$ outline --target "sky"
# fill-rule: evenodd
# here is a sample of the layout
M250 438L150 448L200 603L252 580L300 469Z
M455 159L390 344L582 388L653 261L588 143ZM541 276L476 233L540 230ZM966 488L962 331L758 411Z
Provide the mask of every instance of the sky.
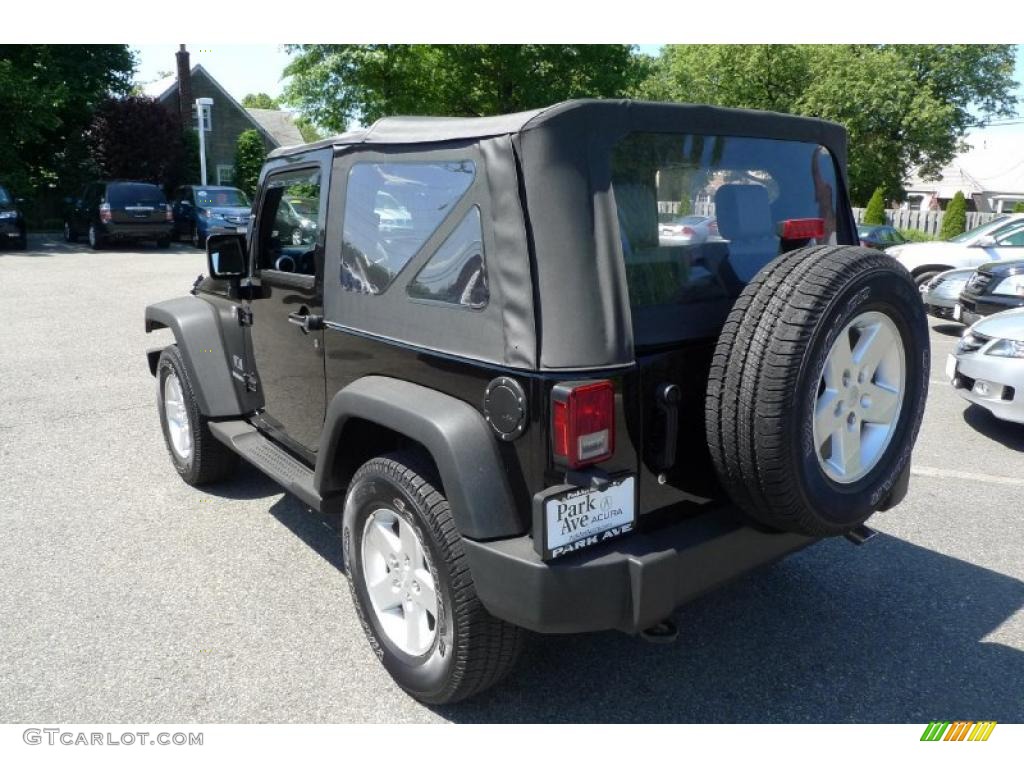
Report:
M289 59L283 45L247 44L187 43L192 65L200 62L231 95L240 100L248 93L264 92L277 97L282 89L281 74ZM141 84L158 79L160 71L173 72L175 68L174 55L178 48L178 44L152 45L131 46L137 51L138 67L136 78ZM1024 134L1024 107L1020 121L1013 125L993 126L986 129L996 135L1009 135ZM1024 102L1024 45L1018 46L1015 79L1022 84L1017 91ZM643 53L656 55L661 45L641 45L637 47Z

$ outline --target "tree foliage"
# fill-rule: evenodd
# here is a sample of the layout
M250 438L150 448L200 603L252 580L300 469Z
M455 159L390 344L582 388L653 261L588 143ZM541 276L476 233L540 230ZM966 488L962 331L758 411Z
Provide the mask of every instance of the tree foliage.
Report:
M186 159L186 147L178 117L151 98L134 96L107 100L98 107L87 133L87 142L92 162L102 177L144 180L170 187L181 181Z
M1024 202L1017 202L1014 206L1012 213L1024 213Z
M647 72L646 58L637 56L630 45L345 45L321 44L288 46L295 55L283 74L292 78L284 90L283 101L300 109L305 116L328 131L343 131L354 121L368 124L382 116L404 114L470 116L506 113L544 106L567 98L597 96L606 97L624 96L636 89Z
M305 143L311 143L319 140L325 137L322 131L306 117L300 115L295 118L295 123Z
M95 108L108 96L129 93L134 66L133 55L126 45L1 45L0 50L0 100L4 115L0 122L0 176L14 188L27 192L42 185L58 185L69 188L80 183L90 172L84 136Z
M266 109L277 110L281 108L278 100L263 92L247 94L242 100L241 105L246 108Z
M948 240L966 231L966 202L964 194L958 190L951 200L944 213L939 239Z
M644 97L779 111L825 118L843 124L850 133L849 166L850 192L854 202L864 202L879 185L890 198L902 197L902 181L913 167L927 177L935 174L954 157L967 130L994 117L1012 115L1016 104L1013 76L1015 48L1005 45L666 45L638 92Z
M882 188L878 186L872 195L865 210L863 221L865 224L882 225L886 224L885 211L885 205L884 192Z
M259 175L266 155L264 143L259 132L253 128L241 133L236 144L234 167L234 186L246 192L251 196L255 196Z

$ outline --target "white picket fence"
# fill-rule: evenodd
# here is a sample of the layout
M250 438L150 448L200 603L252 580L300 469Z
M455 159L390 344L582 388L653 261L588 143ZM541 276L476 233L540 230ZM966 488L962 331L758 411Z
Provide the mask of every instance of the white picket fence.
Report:
M887 209L885 213L887 223L899 229L913 229L922 231L937 237L940 232L945 211L937 210L919 210ZM986 223L1000 214L983 212L966 212L966 229L969 230ZM855 218L858 223L862 222L865 208L852 208Z

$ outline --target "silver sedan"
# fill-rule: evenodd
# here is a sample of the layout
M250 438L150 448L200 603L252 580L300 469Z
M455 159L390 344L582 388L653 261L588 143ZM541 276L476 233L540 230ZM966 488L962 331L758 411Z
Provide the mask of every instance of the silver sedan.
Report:
M946 320L960 321L958 303L959 297L969 279L975 272L974 268L948 270L941 273L921 286L922 298L928 313L934 317Z
M978 321L968 329L947 361L946 374L957 392L966 399L986 409L997 418L1008 421L1024 423L1024 308L997 313Z

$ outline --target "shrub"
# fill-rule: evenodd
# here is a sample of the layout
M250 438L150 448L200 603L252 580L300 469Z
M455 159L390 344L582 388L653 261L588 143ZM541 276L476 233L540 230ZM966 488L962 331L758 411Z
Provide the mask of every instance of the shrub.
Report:
M945 211L940 233L940 239L944 240L948 240L962 233L966 230L966 201L963 193L958 191L950 202Z
M236 144L233 185L252 196L255 194L259 176L266 154L263 141L259 133L252 128L241 133Z
M1016 203L1013 209L1012 213L1024 213L1024 201Z
M885 202L883 188L876 188L869 201L864 213L863 223L874 225L882 225L886 224L885 211Z
M937 240L936 236L930 234L921 230L915 229L898 229L899 233L907 240L911 242L927 242Z

